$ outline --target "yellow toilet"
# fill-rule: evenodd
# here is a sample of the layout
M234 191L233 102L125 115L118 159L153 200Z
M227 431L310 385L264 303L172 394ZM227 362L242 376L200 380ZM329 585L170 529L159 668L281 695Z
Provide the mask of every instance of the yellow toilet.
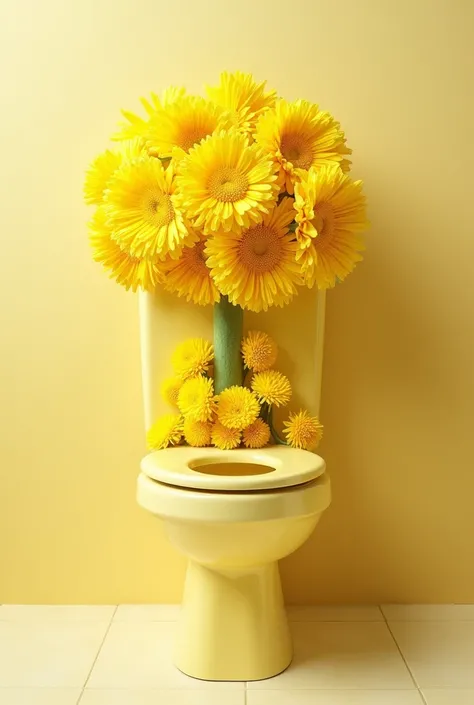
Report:
M172 544L189 559L175 659L176 667L188 675L205 680L257 680L275 676L291 663L292 649L279 576L278 561L293 552L308 539L331 500L330 484L323 459L312 453L283 446L274 446L258 450L240 449L230 451L182 446L153 452L143 459L137 485L137 500L140 505L163 520L167 534ZM185 320L190 311L176 303L170 312L170 301L162 302L152 295L140 294L140 314L143 382L146 423L150 424L158 409L156 389L167 358L176 340L195 335L212 338L211 320L199 312L193 319ZM300 387L308 393L308 382L314 381L312 407L319 403L323 316L319 299L312 354L317 356ZM301 331L308 330L307 309L300 318ZM165 325L173 320L173 330ZM269 333L270 319L265 328Z

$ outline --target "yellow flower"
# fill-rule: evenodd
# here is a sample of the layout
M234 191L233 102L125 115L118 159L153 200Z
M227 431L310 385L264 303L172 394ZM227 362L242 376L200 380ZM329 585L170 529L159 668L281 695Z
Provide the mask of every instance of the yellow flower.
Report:
M179 259L168 258L159 266L164 275L164 284L166 289L171 292L177 293L178 297L184 296L187 300L199 305L206 305L218 302L220 298L219 292L211 277L209 269L206 264L206 258L204 254L204 241L202 240L193 246L184 248Z
M277 346L275 342L267 333L260 331L249 331L244 339L242 343L242 354L246 367L255 372L260 372L268 370L275 364L277 356Z
M265 311L272 305L282 306L288 303L297 292L296 285L302 284L301 267L296 261L297 245L293 234L289 232L288 227L295 215L293 208L293 199L286 198L267 215L265 215L262 223L251 227L241 232L219 233L208 240L206 251L208 257L207 264L211 271L211 275L221 293L227 295L232 303L256 312Z
M255 395L247 388L236 385L223 390L218 397L217 418L220 423L226 427L242 430L251 424L258 417L260 410L260 406Z
M243 441L245 446L249 448L261 448L267 445L270 439L270 428L268 424L260 418L258 418L243 431Z
M210 445L211 441L211 424L206 422L192 420L188 418L184 422L184 436L186 441L190 446L197 447L202 447Z
M213 380L201 375L200 376L188 379L183 384L178 394L178 407L184 417L191 420L207 422L212 419L215 408L214 385Z
M264 111L275 105L276 97L276 91L265 92L266 81L257 84L252 75L238 71L230 74L224 71L220 77L220 84L216 87L206 87L207 94L212 101L230 111L234 123L240 131L249 134L253 133L257 120Z
M171 414L160 416L147 433L147 445L150 450L166 448L170 445L175 445L179 444L182 438L183 426L182 420L179 415Z
M174 101L157 109L150 119L149 128L147 136L150 147L161 157L184 156L195 145L215 131L231 127L230 116L220 107L200 97L183 95L179 97Z
M168 253L178 257L183 245L198 239L187 225L181 206L179 193L177 195L173 169L171 165L165 170L160 160L153 157L145 156L131 163L126 163L116 171L108 186L106 197L108 220L114 238L120 246L134 256L163 257Z
M274 166L270 159L255 145L249 146L247 138L235 131L217 133L208 137L190 151L189 156L181 163L178 181L183 197L183 203L189 217L194 219L194 225L206 235L219 231L234 233L261 221L263 216L274 206L278 193L278 188L275 183Z
M141 97L140 101L145 110L148 119L144 119L129 111L124 110L120 111L127 121L119 124L119 132L112 136L112 140L124 140L136 137L146 138L149 131L149 126L150 120L162 107L170 104L185 94L185 89L182 87L170 87L164 91L161 100L155 93L151 93L151 101Z
M84 199L87 204L101 204L107 185L114 173L121 164L121 154L112 150L107 150L98 156L91 164L86 172L84 188Z
M203 339L197 338L187 340L180 344L175 350L172 356L172 362L174 370L177 376L184 380L206 373L214 356L213 346L207 341Z
M301 182L295 186L295 206L297 211L296 220L298 224L296 231L298 246L297 259L301 265L306 284L311 287L316 283L319 289L324 289L335 286L336 278L342 281L354 268L356 263L362 260L361 251L365 248L360 234L368 225L366 218L366 201L362 191L362 181L353 181L336 166L311 169L306 173L301 175Z
M112 239L110 230L106 223L106 215L104 207L100 206L96 211L89 226L89 241L93 251L93 259L97 262L101 263L110 276L127 290L131 289L135 292L139 288L153 292L158 284L162 282L162 277L156 261L134 257L121 250L118 244Z
M311 417L306 410L301 410L297 414L290 413L289 420L284 422L285 427L284 432L290 446L306 450L312 450L317 446L322 436L323 427L320 423L317 417Z
M255 374L251 383L252 388L261 403L265 403L269 405L282 406L286 404L289 400L292 392L290 383L287 377L278 371L270 370Z
M105 193L110 181L114 174L124 161L132 161L141 157L144 152L144 144L142 140L134 139L123 143L122 147L118 150L107 150L98 156L91 164L86 172L84 188L84 196L86 204L95 204L99 205L103 203Z
M347 172L350 163L344 156L352 153L345 145L345 138L340 126L328 112L319 111L318 106L302 100L291 103L281 99L276 104L275 108L266 112L258 121L255 136L256 140L275 160L279 166L279 183L288 193L293 194L293 185L298 177L296 169L308 170L312 166L320 167L337 163Z
M239 446L241 441L241 430L234 428L229 428L224 426L218 421L213 424L211 432L211 441L214 446L223 450L230 450Z
M172 378L167 378L162 382L161 389L161 394L163 399L168 403L173 406L178 407L178 395L181 388L183 384L183 380L178 377L170 377Z

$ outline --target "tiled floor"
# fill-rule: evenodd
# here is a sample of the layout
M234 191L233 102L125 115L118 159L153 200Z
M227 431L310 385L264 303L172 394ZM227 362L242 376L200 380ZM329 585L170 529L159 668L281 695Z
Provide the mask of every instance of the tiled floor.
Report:
M175 606L55 606L43 607L3 605L0 609L0 705L423 705L474 705L474 605L353 607L289 607L296 656L289 670L271 680L249 683L209 683L188 678L174 668L171 661L171 645L179 609Z

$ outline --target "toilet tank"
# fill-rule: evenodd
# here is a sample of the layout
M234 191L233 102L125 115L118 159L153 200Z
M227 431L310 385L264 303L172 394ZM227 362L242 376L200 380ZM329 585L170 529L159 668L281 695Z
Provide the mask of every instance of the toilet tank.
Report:
M278 345L279 353L275 367L289 377L293 390L293 395L288 407L276 410L275 416L277 423L287 416L289 410L308 409L313 415L319 415L324 330L325 292L302 288L299 295L290 304L283 308L274 307L265 313L244 312L244 330L262 330L272 336ZM186 338L202 337L212 341L212 306L201 307L184 301L175 295L164 292L152 293L140 292L139 305L143 394L146 430L150 427L158 415L170 412L169 406L160 398L160 383L166 376L172 376L171 355L175 347Z

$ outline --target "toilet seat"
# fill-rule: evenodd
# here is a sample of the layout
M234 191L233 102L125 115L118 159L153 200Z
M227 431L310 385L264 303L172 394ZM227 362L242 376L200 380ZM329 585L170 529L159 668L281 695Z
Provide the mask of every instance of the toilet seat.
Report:
M325 473L325 462L319 455L284 446L275 446L262 449L239 449L224 451L214 448L197 448L186 446L180 446L153 452L144 457L141 463L141 470L149 478L164 484L178 487L210 491L247 492L288 488L310 482ZM228 463L236 474L213 474L213 469ZM260 473L258 468L254 468L255 474L248 474L251 465L264 466ZM247 474L238 474L240 464Z
M137 481L137 502L153 514L170 521L203 522L213 526L217 524L236 524L262 522L274 520L278 521L290 517L304 517L322 513L329 505L331 500L331 488L328 474L324 473L316 479L307 483L279 489L248 492L217 491L213 490L206 491L169 485L152 479L141 472Z

